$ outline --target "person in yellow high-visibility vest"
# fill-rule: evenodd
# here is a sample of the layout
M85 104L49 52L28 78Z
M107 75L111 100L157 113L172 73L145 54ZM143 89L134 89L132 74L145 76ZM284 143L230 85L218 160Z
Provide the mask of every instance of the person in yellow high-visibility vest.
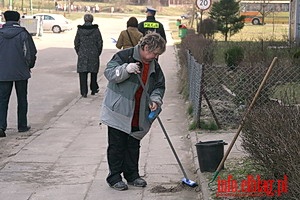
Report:
M167 41L163 24L157 21L156 21L155 17L156 11L154 8L148 7L147 6L146 14L147 12L146 20L142 22L140 22L138 26L138 30L142 33L143 33L144 37L147 33L155 32L161 35L163 39L167 42Z

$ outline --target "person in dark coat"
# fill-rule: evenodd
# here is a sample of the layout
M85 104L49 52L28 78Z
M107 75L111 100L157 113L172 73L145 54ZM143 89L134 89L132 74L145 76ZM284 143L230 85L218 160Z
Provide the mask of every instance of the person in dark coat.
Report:
M82 97L86 98L88 91L88 85L87 83L88 73L92 74L91 75L90 85L91 95L94 95L99 92L99 87L97 81L97 76L99 69L100 60L99 56L101 55L103 47L103 43L102 36L97 24L92 24L93 20L93 14L84 14L84 25L78 25L78 29L75 38L74 42L75 50L78 56L77 67L77 73L79 73L80 88L80 92Z
M7 114L10 96L12 91L13 85L15 85L18 106L17 109L17 122L19 132L27 132L31 127L27 123L28 102L27 98L28 80L31 76L31 70L35 65L37 50L32 37L25 28L20 26L19 22L20 18L20 14L15 11L7 11L3 13L6 22L0 30L0 137L6 137L5 131L7 127Z
M155 32L161 35L163 39L167 42L167 41L163 24L159 22L155 19L156 10L154 8L148 7L147 6L146 14L147 12L146 20L142 22L140 22L138 26L138 30L142 33L143 33L144 36L149 33L154 32Z

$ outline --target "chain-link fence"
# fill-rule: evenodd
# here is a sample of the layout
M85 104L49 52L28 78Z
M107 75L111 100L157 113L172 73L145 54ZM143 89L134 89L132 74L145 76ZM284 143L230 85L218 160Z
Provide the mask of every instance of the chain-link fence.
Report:
M190 53L191 52L187 51L188 75L189 83L189 100L191 103L193 107L193 113L194 121L197 121L197 119L200 119L201 105L201 89L202 71L202 65L200 65Z
M193 55L187 50L187 64L189 92L189 100L193 108L193 114L194 120L202 120L208 122L214 121L218 127L223 129L232 128L236 128L241 121L244 112L251 102L271 63L272 59L267 59L259 61L257 59L253 61L249 60L251 56L245 56L245 59L234 69L225 65L211 65L199 64ZM274 66L256 102L255 107L257 107L268 104L295 104L299 101L300 91L300 68L299 63L292 59L286 60L282 54ZM276 55L278 48L268 49Z
M251 172L258 172L263 175L265 180L278 180L287 175L289 183L288 193L285 194L284 199L297 199L299 195L299 171L296 167L299 162L299 144L299 123L300 81L300 49L285 42L264 41L238 42L229 42L223 43L216 41L211 42L195 34L189 34L181 43L179 47L179 56L181 64L180 77L182 86L181 91L185 97L189 97L189 101L193 110L193 119L199 121L200 129L207 129L209 122L219 123L219 129L237 128L241 121L245 118L241 135L243 148L248 154L250 159L255 163L251 168ZM227 61L229 49L235 48L244 56L236 63ZM258 96L256 94L275 56L278 58ZM254 97L258 97L251 111L248 108ZM245 112L249 114L244 117Z

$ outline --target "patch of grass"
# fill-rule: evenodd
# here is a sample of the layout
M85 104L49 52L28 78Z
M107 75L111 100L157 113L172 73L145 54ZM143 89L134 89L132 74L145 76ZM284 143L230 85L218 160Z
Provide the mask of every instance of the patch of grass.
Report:
M283 40L287 38L288 38L288 31L289 29L288 24L268 24L261 26L255 26L251 24L246 24L242 30L238 33L234 35L229 38L229 41L250 41L267 40L271 40L269 39L276 40ZM215 39L220 41L224 40L224 36L219 33L215 34Z
M225 58L224 54L226 50L234 46L240 46L244 48L245 52L245 58L249 59L252 57L249 57L255 53L255 52L262 51L262 49L276 42L276 46L281 45L283 46L287 44L287 43L282 40L278 41L274 41L269 39L258 39L251 41L252 40L236 41L226 41L228 42L223 41L219 41L215 42L214 55L214 64L217 65L225 65ZM289 55L289 49L281 48L283 49L279 49L275 50L277 51L279 55ZM258 58L260 59L264 56L262 56ZM272 50L268 50L269 53Z
M200 120L200 128L203 130L209 130L211 131L218 130L218 127L214 121L208 121ZM198 129L197 125L195 121L194 121L189 125L189 129L190 131Z
M209 185L209 189L211 194L212 199L223 199L216 196L217 191L218 187L218 180L228 180L229 176L231 177L231 180L236 180L236 181L239 187L240 186L243 180L247 179L247 176L250 175L256 178L257 175L262 176L263 172L263 171L258 169L258 168L255 164L251 159L247 157L242 157L244 158L236 158L226 159L224 169L220 171L215 181L214 181ZM214 173L206 173L204 174L207 179L211 181L214 175ZM233 198L236 199L241 199L252 200L257 198L252 197L243 197L241 198Z
M288 37L289 24L288 23L289 17L289 13L287 12L276 12L276 13L266 16L265 21L265 25L253 25L250 23L245 23L245 25L243 29L238 33L237 33L229 38L228 37L229 41L252 41L264 39L265 40L273 39L274 40L278 40L287 39ZM193 23L189 20L191 19L184 19L186 20L182 20L182 24L186 24L189 27L193 24L193 27L196 31L197 25L197 21L199 24L199 20L195 19ZM221 33L216 33L214 39L221 41L225 39ZM203 19L204 19L210 16L206 12L203 17Z
M189 96L189 90L187 85L185 84L186 85L182 88L181 93L185 100L188 100Z
M187 111L188 115L192 115L193 113L193 106L190 104L188 107Z
M294 102L295 103L299 103L300 101L300 84L298 83L285 83L287 84L277 86L274 91L275 91L273 95L272 94L272 98L278 99L283 101L283 103L290 103ZM290 102L291 101L293 102Z
M198 128L196 123L194 120L189 126L189 131L194 130L196 130Z
M273 12L269 13L265 18L265 23L268 24L274 24L272 23L279 24L288 24L289 22L289 12Z
M210 120L208 121L200 120L200 126L202 130L209 130L213 131L214 130L218 130L218 127L214 121Z

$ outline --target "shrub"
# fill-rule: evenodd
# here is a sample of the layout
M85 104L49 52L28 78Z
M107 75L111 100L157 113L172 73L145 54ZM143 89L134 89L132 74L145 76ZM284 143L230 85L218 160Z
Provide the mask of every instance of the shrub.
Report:
M211 18L207 18L203 20L201 25L201 21L198 26L198 33L203 34L204 37L208 39L213 39L214 37L214 35L217 31L217 26L216 22L212 19Z
M236 68L239 64L244 58L244 51L242 47L240 46L234 46L226 50L225 53L225 62L230 69L231 70L235 70Z
M180 47L181 51L179 54L186 54L186 51L189 50L193 56L194 56L198 63L202 63L212 65L212 64L214 60L214 54L213 41L208 39L206 39L199 35L194 33L194 31L190 31L190 29L188 29L188 33L186 37L182 40Z
M300 181L299 160L300 144L299 146L300 136L300 112L299 108L291 106L280 106L276 104L266 106L257 108L250 113L245 123L242 136L242 146L249 154L255 162L265 170L268 179L282 179L284 175L288 175L288 193L283 195L283 199L298 199L300 195Z
M186 37L182 39L182 40L181 44L177 45L178 53L178 59L180 63L180 69L178 72L178 76L180 80L179 89L180 93L183 94L185 99L188 99L189 91L188 80L189 80L187 56L187 52L189 52L194 55L195 59L200 63L208 64L212 64L213 60L213 52L212 41L199 36L199 35L195 34L194 30L188 29L188 32Z
M300 50L297 50L293 55L294 60L295 59L299 59L300 57Z

